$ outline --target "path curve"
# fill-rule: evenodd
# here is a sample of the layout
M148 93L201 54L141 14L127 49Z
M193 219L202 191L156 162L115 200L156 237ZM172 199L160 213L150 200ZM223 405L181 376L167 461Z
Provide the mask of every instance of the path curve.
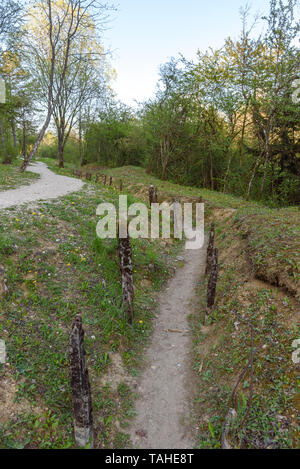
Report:
M35 173L40 174L40 178L38 181L26 186L21 186L16 189L9 190L0 192L0 209L7 208L13 206L44 199L52 199L60 197L79 190L83 187L84 184L81 180L70 177L58 175L47 168L47 164L40 162L29 164L28 169Z
M139 399L136 406L137 415L129 428L130 437L134 448L157 449L185 449L194 447L195 430L191 421L191 415L194 392L194 377L191 369L192 361L191 343L192 341L187 318L194 310L197 304L197 298L196 287L204 273L206 256L205 247L199 250L185 250L184 255L184 266L177 269L175 276L169 281L166 288L160 293L158 318L154 321L152 339L146 355L146 366L142 376L138 383ZM186 332L170 332L177 330Z

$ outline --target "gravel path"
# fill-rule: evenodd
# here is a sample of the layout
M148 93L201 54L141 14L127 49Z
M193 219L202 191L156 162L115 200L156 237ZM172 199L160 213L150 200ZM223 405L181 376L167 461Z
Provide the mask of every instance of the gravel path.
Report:
M206 253L204 247L199 250L185 250L184 255L184 266L177 269L176 275L168 282L167 288L160 293L158 316L154 323L152 340L147 353L147 362L145 370L138 384L139 399L136 406L137 415L129 428L130 437L134 448L159 449L185 449L194 447L194 436L196 431L191 420L191 415L194 391L194 377L192 369L191 340L187 318L194 310L197 304L197 298L196 287L204 273Z
M38 181L26 186L22 186L16 189L4 191L0 192L0 209L8 208L9 207L39 200L52 199L80 190L84 184L81 180L65 176L58 175L48 169L46 163L38 162L30 165L28 168L32 172L40 174L40 178Z

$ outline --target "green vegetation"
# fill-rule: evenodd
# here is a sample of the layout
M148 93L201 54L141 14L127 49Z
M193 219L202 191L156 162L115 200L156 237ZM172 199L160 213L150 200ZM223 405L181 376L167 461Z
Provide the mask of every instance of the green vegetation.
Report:
M18 170L19 164L16 160L12 164L6 165L0 165L0 191L11 189L24 185L27 185L33 182L34 180L39 178L38 174L28 171L21 173Z
M2 213L0 237L0 264L4 267L9 293L0 299L0 335L6 342L9 363L0 365L1 382L5 381L12 400L8 414L4 411L0 418L0 447L53 448L74 447L72 432L72 416L67 346L72 323L77 312L82 314L85 333L85 342L92 388L97 447L123 447L127 440L124 422L133 415L132 404L133 395L126 383L130 376L138 374L141 363L141 351L151 331L151 320L155 311L155 303L153 292L160 289L165 279L169 276L171 267L169 258L179 247L178 243L165 245L159 241L137 240L132 242L133 253L135 292L135 318L133 327L127 325L121 303L121 291L116 240L101 240L96 237L96 207L103 200L116 203L119 193L116 189L93 184L77 193L49 203L38 203L32 208L15 208Z
M216 226L216 245L219 249L219 274L216 302L212 313L204 325L207 278L199 286L199 304L191 318L197 391L194 405L198 448L219 448L225 418L229 408L235 407L238 416L228 438L234 448L299 448L299 368L291 360L293 339L299 339L300 257L300 174L299 51L296 42L300 29L296 16L297 0L270 0L269 14L262 19L264 27L261 33L249 21L248 7L241 10L242 26L238 39L227 38L220 49L197 53L197 58L193 63L181 56L161 65L157 93L135 110L117 101L109 85L114 72L109 65L100 35L113 7L93 0L43 0L26 3L15 0L3 0L0 6L0 73L6 84L6 101L0 103L0 191L32 183L39 175L18 171L23 156L22 170L37 156L59 174L72 176L72 170L81 168L82 174L92 173L92 180L80 192L49 202L34 203L1 211L0 236L0 338L6 341L8 362L0 365L0 389L4 404L0 413L0 448L74 448L69 365L68 341L73 321L78 312L82 316L93 401L96 448L122 448L130 446L126 428L134 413L135 388L131 386L133 377L139 375L143 362L143 349L150 335L156 306L156 295L172 272L173 258L182 245L179 241L141 239L132 241L135 291L135 318L132 326L126 322L122 301L117 240L101 240L96 237L96 207L102 201L117 204L121 178L128 202L147 201L149 184L156 184L159 202L178 199L182 202L205 202L206 229L213 220ZM113 185L108 187L94 181L97 173L113 177ZM251 356L254 362L240 375ZM42 109L44 121L38 130ZM47 131L51 123L56 132Z
M257 280L253 271L249 255L257 254L254 249L249 252L244 231L238 228L232 216L222 218L212 211L211 217L216 223L217 238L216 243L220 253L220 271L217 292L217 298L213 313L206 327L201 326L198 314L191 318L194 335L195 370L198 374L197 393L195 403L195 412L198 416L198 448L219 448L225 417L230 407L236 408L237 417L230 435L230 443L232 447L253 449L268 448L295 448L299 446L299 423L296 418L299 411L299 380L297 374L297 366L292 360L292 341L299 338L300 328L297 319L299 312L299 303L283 288L275 288L267 282ZM254 357L252 378L250 368L242 379L233 398L231 396L239 377L251 356L251 330L253 330L253 345ZM199 289L200 297L199 311L205 311L205 284ZM269 251L268 261L272 259ZM277 264L278 272L282 269Z
M66 55L60 53L60 48L51 53L48 42L41 41L48 19L42 6L36 7L37 27L33 29L24 10L24 28L28 33L21 43L6 38L6 47L1 56L0 71L7 81L7 102L0 107L0 154L4 162L10 161L21 152L26 158L22 168L37 154L58 160L60 168L69 162L76 165L95 164L111 167L138 165L162 179L189 186L213 190L255 201L260 201L272 208L299 205L300 184L298 79L299 53L296 42L300 27L296 17L297 0L270 0L269 14L262 19L262 33L255 28L247 7L241 11L241 32L237 39L228 37L220 49L197 53L197 59L192 63L183 57L173 58L161 66L156 95L135 110L117 101L111 93L109 82L113 73L106 60L102 45L94 33L94 25L72 16L72 8L66 17L58 1L53 0L53 11L65 26L75 27L74 35L70 34L70 49ZM47 116L43 127L37 132L30 116L41 102L47 107ZM56 46L68 40L57 29ZM57 134L46 132L52 119ZM40 60L39 50L40 44L48 61ZM107 9L105 4L98 19L100 23ZM68 60L70 54L77 55L76 63ZM81 24L77 31L74 22L75 18ZM55 105L49 106L49 95ZM83 10L87 4L82 0Z
M299 107L294 86L299 60L299 50L294 43L299 31L299 23L295 18L296 1L283 2L271 0L269 16L263 19L265 28L261 35L253 35L253 25L249 23L249 12L246 7L242 12L242 29L238 39L227 38L222 48L204 53L198 51L197 60L193 63L183 58L173 59L161 66L157 93L153 98L141 105L137 114L133 115L116 104L105 114L100 112L98 120L88 125L85 135L86 145L85 161L114 166L139 164L158 177L182 184L206 188L236 195L251 200L263 201L271 207L296 205L300 203L299 152Z
M297 207L284 209L271 209L255 202L248 202L243 199L214 191L183 186L160 180L149 175L143 169L131 166L112 169L101 170L102 173L113 176L116 180L122 179L126 188L140 195L143 191L143 186L147 186L151 183L158 187L159 200L167 200L179 196L196 201L201 196L206 203L206 212L213 208L222 210L226 213L226 209L232 209L234 222L233 226L237 234L247 240L247 251L256 276L267 281L276 286L283 286L291 293L299 298L300 292L299 284L300 274L300 248L299 244L300 234L300 228L299 221L300 213ZM147 198L147 189L143 195ZM95 166L89 170L97 170Z

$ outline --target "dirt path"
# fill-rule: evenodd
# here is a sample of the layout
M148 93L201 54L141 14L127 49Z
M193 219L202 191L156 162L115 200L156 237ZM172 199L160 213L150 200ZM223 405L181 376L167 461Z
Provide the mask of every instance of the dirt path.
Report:
M22 186L16 189L9 190L0 192L0 209L7 208L16 205L20 205L24 203L31 202L43 199L53 199L81 189L84 184L81 180L65 176L58 175L48 169L45 163L37 162L29 166L30 171L40 174L40 178L38 181L26 186Z
M178 269L176 274L168 283L166 288L160 295L158 316L154 323L154 330L151 343L146 356L146 366L142 377L139 382L138 390L140 397L136 404L137 415L130 427L129 433L134 447L152 449L177 449L193 448L194 444L192 427L190 420L190 413L193 396L193 379L191 367L192 363L191 352L191 339L189 331L187 318L192 312L197 299L195 288L204 272L205 248L199 250L187 250L183 253L185 265ZM170 332L170 330L180 330L185 332Z

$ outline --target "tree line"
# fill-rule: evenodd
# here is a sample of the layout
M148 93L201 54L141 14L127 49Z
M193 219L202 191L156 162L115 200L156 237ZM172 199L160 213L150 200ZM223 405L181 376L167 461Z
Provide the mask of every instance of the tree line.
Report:
M111 90L110 83L113 73L101 41L101 33L113 7L94 0L43 0L30 3L24 12L16 0L5 0L1 7L6 15L1 15L0 30L1 59L0 72L6 81L7 97L5 105L0 105L1 154L4 163L9 163L12 157L20 153L24 155L23 170L37 152L57 158L59 166L63 167L66 159L78 164L96 163L104 166L139 165L161 178L184 184L230 193L275 205L295 205L300 203L300 183L299 98L295 86L299 88L300 60L298 43L300 26L297 16L298 0L270 0L269 14L262 18L252 18L248 6L241 11L241 30L238 39L227 38L220 49L197 53L197 59L191 62L182 56L172 59L161 67L155 96L133 109L117 101ZM258 19L263 26L262 31L258 33Z
M22 172L36 154L50 125L55 129L57 137L57 155L60 168L64 166L64 151L66 144L72 133L78 134L80 144L81 122L88 117L97 106L99 101L104 101L109 93L109 83L112 72L108 59L108 52L103 47L101 36L113 7L95 0L41 0L29 2L26 6L17 0L4 0L0 7L0 75L6 82L6 102L0 105L1 154L4 163L9 164L15 155L22 154L24 158L21 168Z
M300 61L298 44L299 34L299 21L296 17L297 0L271 0L269 14L261 19L264 25L263 32L258 34L257 19L251 20L249 8L241 9L241 31L238 39L227 38L220 49L197 53L197 61L191 62L182 57L172 60L160 67L160 77L155 97L142 104L135 115L116 105L106 116L100 115L98 121L91 124L87 132L88 160L107 165L139 164L158 177L186 184L234 194L250 199L262 200L271 204L287 205L300 203L300 110L298 94L295 85L299 87Z

